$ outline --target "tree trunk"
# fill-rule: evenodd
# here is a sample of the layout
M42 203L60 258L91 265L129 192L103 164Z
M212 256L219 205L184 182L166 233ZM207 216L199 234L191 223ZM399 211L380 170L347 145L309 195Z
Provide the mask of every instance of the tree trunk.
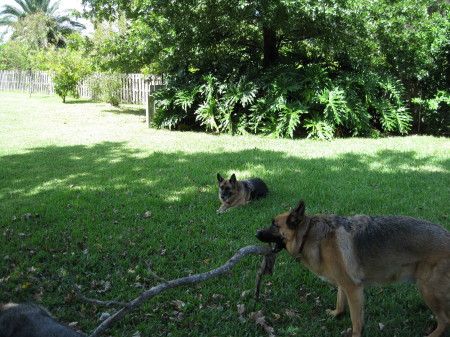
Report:
M272 29L264 25L263 30L263 51L264 55L263 64L264 67L268 67L273 66L277 62L278 58L278 54L277 37L276 32Z

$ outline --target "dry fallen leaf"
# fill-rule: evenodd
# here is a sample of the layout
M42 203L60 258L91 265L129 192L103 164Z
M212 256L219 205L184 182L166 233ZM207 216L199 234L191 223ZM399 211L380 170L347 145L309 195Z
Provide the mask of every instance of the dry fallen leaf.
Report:
M275 337L274 332L274 328L268 325L266 319L266 318L263 313L262 310L258 311L258 312L250 314L250 316L249 316L251 320L255 321L255 323L263 327L264 331L265 330L269 337Z
M96 292L100 294L101 293L105 293L109 291L112 287L110 282L108 281L101 281L102 286L103 284L103 289L100 289L96 291Z
M26 283L21 286L22 289L26 289L30 287L32 284L28 282Z
M346 337L350 337L352 334L352 328L348 328L348 329L341 332L341 336L342 335Z
M219 299L225 297L223 295L219 294L213 294L212 297L214 300Z
M173 321L180 322L184 319L184 314L183 312L179 312L175 311L174 314L175 316L173 317L169 317L169 319Z
M28 220L32 215L31 213L26 213L21 216L21 220L24 221Z
M293 310L287 309L285 311L286 315L290 318L293 318L300 317L300 316L299 312Z
M170 302L178 311L182 311L182 310L185 306L186 304L183 302L179 300L174 300Z

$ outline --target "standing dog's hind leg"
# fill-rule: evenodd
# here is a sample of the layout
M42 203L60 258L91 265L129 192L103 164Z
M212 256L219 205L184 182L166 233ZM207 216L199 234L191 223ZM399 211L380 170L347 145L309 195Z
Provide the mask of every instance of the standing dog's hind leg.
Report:
M418 268L418 282L421 295L425 302L434 313L438 324L436 328L428 337L440 337L450 326L450 258L434 263L422 263Z

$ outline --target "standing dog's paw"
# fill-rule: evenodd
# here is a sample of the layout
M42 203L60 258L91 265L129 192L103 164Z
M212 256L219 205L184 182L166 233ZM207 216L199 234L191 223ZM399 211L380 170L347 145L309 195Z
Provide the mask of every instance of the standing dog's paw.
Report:
M338 311L336 308L335 310L327 309L326 312L327 314L336 318L342 315L343 313L343 311Z

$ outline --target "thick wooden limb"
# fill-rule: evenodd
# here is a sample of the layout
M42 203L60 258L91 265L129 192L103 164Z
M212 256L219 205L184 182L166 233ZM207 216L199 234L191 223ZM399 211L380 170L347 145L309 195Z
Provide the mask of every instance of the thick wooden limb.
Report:
M136 299L128 303L114 302L122 306L124 307L113 315L108 318L100 324L90 336L91 337L98 337L104 334L106 330L126 315L142 305L143 303L156 296L165 290L184 285L202 282L213 278L228 272L241 260L246 256L251 254L258 255L267 255L272 253L272 250L270 246L248 246L241 249L223 265L217 268L207 272L177 279L169 281L164 280L163 283L156 286L144 292ZM89 300L92 303L102 304L101 301ZM109 301L102 303L106 305L115 304ZM78 291L76 292L80 295Z

